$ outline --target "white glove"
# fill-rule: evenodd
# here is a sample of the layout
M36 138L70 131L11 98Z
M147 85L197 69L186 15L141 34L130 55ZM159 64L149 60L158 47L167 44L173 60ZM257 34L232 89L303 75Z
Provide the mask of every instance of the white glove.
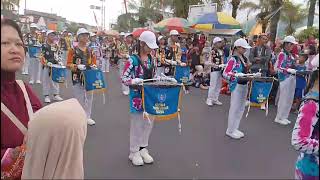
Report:
M296 74L297 71L294 69L289 68L288 67L287 72L291 74Z
M219 68L224 68L225 66L225 64L221 64L220 63Z
M170 81L176 83L177 83L176 79L170 77L164 76L160 77L160 80L165 81Z
M168 78L168 80L174 83L177 83L177 80L174 78Z
M143 79L139 78L135 78L131 80L131 84L133 85L137 85L143 83Z
M261 77L262 75L262 73L258 72L259 73L255 73L254 76L255 77Z
M187 64L183 62L181 62L180 65L182 66L186 66Z
M58 62L59 65L63 66L63 63L62 62Z
M91 68L97 68L97 67L94 63L93 65L92 63Z
M246 75L243 73L237 73L236 72L235 77L244 77Z
M177 65L177 62L175 61L171 61L171 65Z
M52 67L53 64L50 62L48 62L47 65L48 67Z

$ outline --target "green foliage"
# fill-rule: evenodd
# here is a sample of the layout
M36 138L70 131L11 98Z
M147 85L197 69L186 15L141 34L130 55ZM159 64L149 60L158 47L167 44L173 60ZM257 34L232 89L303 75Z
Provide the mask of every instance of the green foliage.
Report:
M66 29L68 32L72 32L74 35L80 27L77 23L72 22L69 24L66 23Z
M286 22L287 22L286 33L286 35L292 35L295 31L295 25L299 23L307 16L306 9L305 10L302 6L302 4L294 4L289 0L285 0L284 3L283 8L281 12L281 19Z
M299 40L300 41L305 41L303 40L308 39L309 36L312 35L316 38L319 38L319 29L318 29L314 27L309 27L311 28L308 28L300 32L297 36L297 37Z

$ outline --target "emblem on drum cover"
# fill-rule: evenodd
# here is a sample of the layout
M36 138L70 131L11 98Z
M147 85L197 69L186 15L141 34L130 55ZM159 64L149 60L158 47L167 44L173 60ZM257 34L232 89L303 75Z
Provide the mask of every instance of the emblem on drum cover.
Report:
M101 78L101 73L99 72L96 73L96 78L100 80Z
M132 100L132 104L133 108L137 110L141 110L142 108L142 99L140 98L133 98Z
M165 73L169 73L170 72L170 68L169 67L165 67Z
M161 103L165 102L166 98L166 94L160 93L158 95L158 99L160 103Z

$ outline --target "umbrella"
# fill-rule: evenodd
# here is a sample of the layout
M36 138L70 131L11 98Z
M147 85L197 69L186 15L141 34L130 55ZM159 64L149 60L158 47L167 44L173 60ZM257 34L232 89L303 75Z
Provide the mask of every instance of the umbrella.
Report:
M205 14L195 21L195 24L191 27L198 30L209 31L213 29L241 29L240 23L237 20L223 12L217 12L213 13L209 13Z
M185 33L193 31L195 31L189 27L192 25L186 20L187 19L174 17L172 18L165 19L156 24L154 28L157 30L164 32L168 32L172 30L176 30L181 33Z
M104 32L106 33L104 34L111 36L119 36L119 32L115 30L108 30Z
M153 31L147 28L138 28L134 29L134 31L130 34L134 35L132 36L136 38L138 37L145 31L150 31L154 33Z

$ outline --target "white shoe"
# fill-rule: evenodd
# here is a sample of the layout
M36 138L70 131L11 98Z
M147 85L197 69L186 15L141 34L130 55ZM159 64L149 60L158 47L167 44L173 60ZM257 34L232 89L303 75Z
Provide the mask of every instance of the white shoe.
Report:
M260 110L261 109L262 110L266 110L266 104L265 103L261 104Z
M95 125L95 121L93 119L89 118L88 120L87 118L87 124L91 126L94 125Z
M51 101L49 96L45 96L44 102L46 103L50 103Z
M41 84L41 81L39 80L36 81L37 84Z
M222 105L222 104L218 99L217 101L213 101L213 104L218 105Z
M239 139L242 137L240 135L234 132L233 133L229 133L227 130L226 135L234 139Z
M153 163L154 160L153 159L148 152L149 151L145 148L143 148L143 149L139 151L144 163L148 164Z
M288 125L288 122L284 120L278 119L277 118L274 120L277 124L278 123L282 125Z
M126 97L127 96L129 95L129 91L123 91L123 93Z
M30 80L29 83L30 84L34 84L34 81Z
M130 153L129 158L135 166L140 166L144 165L144 162L139 151L138 152L132 153Z
M213 104L211 100L209 98L208 100L207 98L206 103L208 106L213 106Z
M26 72L22 72L22 75L28 75L28 73Z
M55 95L53 99L56 101L62 101L64 99L59 96L61 95Z
M244 137L244 133L239 130L235 130L235 132L234 133L239 135L240 137Z
M247 100L245 106L249 106L251 102Z
M282 120L288 124L290 124L292 122L287 119L284 119Z

